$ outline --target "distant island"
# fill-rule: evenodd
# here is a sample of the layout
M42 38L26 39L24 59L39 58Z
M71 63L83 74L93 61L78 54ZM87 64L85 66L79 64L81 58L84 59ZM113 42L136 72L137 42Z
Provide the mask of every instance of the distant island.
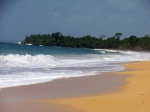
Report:
M29 36L26 36L25 40L18 44L36 45L43 46L57 46L66 47L79 48L83 48L100 49L112 49L127 50L144 51L150 51L150 35L146 35L142 37L137 37L134 35L132 35L129 37L121 39L122 33L116 33L114 36L105 38L107 37L105 35L101 35L99 38L90 36L90 35L85 36L81 37L65 36L59 32L55 32L57 33L47 34L42 34L44 35L38 34L33 34Z

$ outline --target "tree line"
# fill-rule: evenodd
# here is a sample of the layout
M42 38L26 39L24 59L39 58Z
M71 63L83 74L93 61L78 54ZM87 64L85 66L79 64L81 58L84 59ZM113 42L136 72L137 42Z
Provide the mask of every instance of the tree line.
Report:
M117 33L112 37L107 37L103 35L98 38L88 35L87 36L79 37L67 36L62 35L60 32L55 32L57 33L47 34L42 34L44 35L38 34L33 34L29 36L26 36L25 40L21 42L23 43L21 44L31 44L36 45L53 46L69 47L76 48L83 48L100 49L114 49L127 50L146 51L150 51L150 35L146 35L142 37L137 37L134 35L132 35L129 37L121 39L122 33Z

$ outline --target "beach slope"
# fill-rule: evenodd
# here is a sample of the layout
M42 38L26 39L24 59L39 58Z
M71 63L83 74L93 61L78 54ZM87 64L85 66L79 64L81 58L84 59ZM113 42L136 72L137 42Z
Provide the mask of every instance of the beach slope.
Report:
M125 65L125 69L126 67L128 71L118 72L114 74L123 75L129 75L131 76L126 79L128 83L124 86L123 85L122 89L115 92L110 93L106 94L95 95L91 96L79 97L70 98L62 99L50 100L46 100L44 101L50 104L52 104L61 105L65 107L71 107L77 110L79 110L83 112L150 112L150 62L148 61L144 61L146 62L139 62L131 63L127 65Z

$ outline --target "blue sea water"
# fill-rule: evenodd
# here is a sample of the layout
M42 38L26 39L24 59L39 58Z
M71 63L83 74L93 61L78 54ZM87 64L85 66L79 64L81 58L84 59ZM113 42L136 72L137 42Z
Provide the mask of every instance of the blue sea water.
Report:
M45 46L23 45L4 43L0 43L0 88L3 88L15 86L32 84L45 82L60 78L76 77L92 75L100 74L103 72L105 72L120 71L125 69L121 66L121 63L137 61L150 60L150 53L142 52L121 51L102 49L89 49L73 48Z

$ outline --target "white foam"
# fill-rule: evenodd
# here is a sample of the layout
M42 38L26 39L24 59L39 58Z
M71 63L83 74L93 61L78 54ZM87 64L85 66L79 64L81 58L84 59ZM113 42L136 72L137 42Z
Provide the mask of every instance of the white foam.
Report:
M0 55L0 71L1 69L0 76L0 88L2 88L21 85L25 85L38 83L50 81L56 79L66 77L64 78L71 77L77 77L89 75L93 75L98 73L115 71L119 71L125 69L120 66L121 65L115 64L111 64L114 63L126 62L137 61L150 60L150 53L144 52L120 51L120 53L112 53L104 55L94 54L82 55L62 56L42 55L44 54L34 55L28 55L30 54L22 55L14 54L4 55ZM110 52L114 52L116 51L112 51Z
M36 55L34 56L26 54L26 55L10 54L5 56L3 55L0 56L0 61L4 63L2 64L5 64L10 67L33 67L31 68L45 66L53 67L57 65L57 61L55 61L55 58L53 56L49 55Z

